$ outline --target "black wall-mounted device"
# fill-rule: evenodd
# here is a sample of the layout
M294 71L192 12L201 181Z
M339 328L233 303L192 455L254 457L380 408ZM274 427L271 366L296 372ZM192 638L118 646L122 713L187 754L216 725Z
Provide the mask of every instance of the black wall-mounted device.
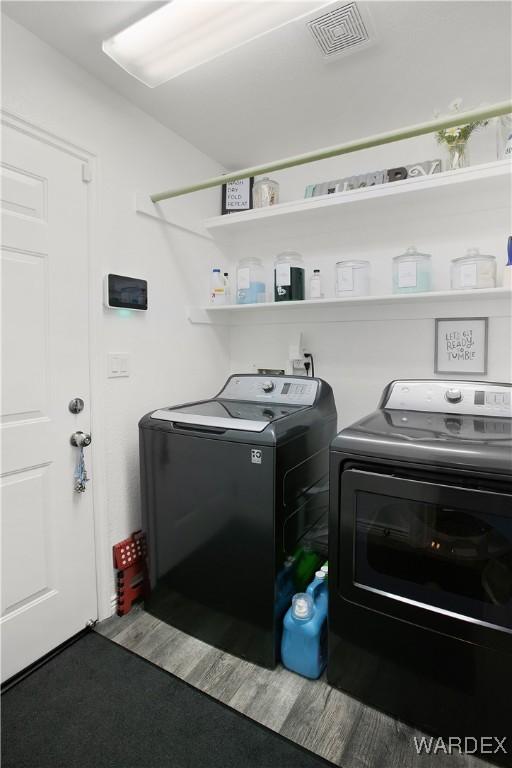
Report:
M104 303L107 308L121 308L139 310L147 310L148 306L147 280L109 273L104 277Z

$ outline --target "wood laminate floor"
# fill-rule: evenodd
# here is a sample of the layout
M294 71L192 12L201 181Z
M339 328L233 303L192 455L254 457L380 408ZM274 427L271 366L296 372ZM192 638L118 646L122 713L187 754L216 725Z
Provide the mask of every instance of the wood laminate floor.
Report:
M473 756L416 754L414 737L421 737L421 733L329 686L323 679L311 681L290 672L282 667L269 671L214 648L164 623L148 614L140 607L136 607L125 617L114 616L95 627L99 633L154 663L229 706L343 768L478 768L491 765Z

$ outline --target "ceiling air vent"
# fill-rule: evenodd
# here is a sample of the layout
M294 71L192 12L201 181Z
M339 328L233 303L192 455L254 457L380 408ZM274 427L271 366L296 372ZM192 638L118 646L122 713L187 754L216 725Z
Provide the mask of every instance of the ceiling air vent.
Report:
M363 47L367 47L371 43L368 22L363 17L361 10L354 1L335 8L308 22L308 26L324 57L329 58Z

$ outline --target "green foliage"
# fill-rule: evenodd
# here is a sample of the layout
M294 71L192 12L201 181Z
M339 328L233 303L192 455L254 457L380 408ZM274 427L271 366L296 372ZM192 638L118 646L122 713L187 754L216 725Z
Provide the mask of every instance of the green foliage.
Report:
M436 135L438 143L448 145L448 146L460 143L467 142L474 131L487 125L489 121L487 120L483 120L468 124L444 129L437 132Z

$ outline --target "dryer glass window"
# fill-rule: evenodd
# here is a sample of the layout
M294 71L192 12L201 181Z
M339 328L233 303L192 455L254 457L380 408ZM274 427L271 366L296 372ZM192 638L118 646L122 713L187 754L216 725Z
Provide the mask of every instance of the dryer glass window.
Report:
M479 510L439 503L434 503L358 490L355 495L355 549L354 580L357 585L390 596L407 599L442 609L512 630L512 516L492 514L492 493L487 497Z

